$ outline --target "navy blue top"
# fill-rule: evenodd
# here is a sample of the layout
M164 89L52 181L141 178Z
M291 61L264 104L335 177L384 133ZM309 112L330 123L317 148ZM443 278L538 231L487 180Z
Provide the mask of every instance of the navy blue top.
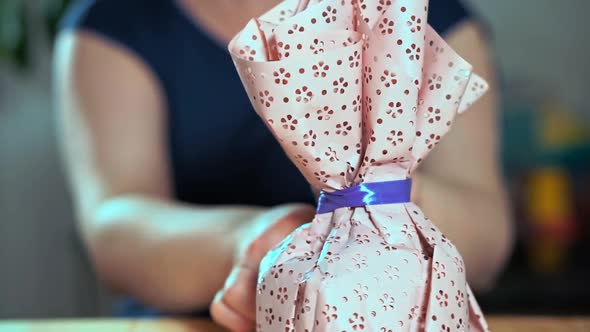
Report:
M89 31L98 34L108 41L122 47L145 63L159 81L165 97L168 128L168 148L176 199L184 202L204 204L241 204L269 206L289 202L313 202L312 192L303 177L285 155L266 127L253 110L225 46L212 39L184 12L175 0L82 0L73 4L62 22L62 29L73 29ZM456 0L430 0L429 23L442 35L454 25L468 16L466 9Z

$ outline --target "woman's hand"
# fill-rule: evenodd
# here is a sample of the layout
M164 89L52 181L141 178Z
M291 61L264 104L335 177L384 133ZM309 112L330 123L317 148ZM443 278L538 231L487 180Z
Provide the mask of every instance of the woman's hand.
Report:
M217 293L211 305L211 315L216 322L233 332L247 332L253 330L255 326L256 313L255 308L256 288L259 263L268 251L275 247L282 239L296 228L303 224L311 221L315 213L314 207L308 205L298 204L296 205L285 205L269 210L244 227L243 232L238 233L240 237L236 262L225 284L224 288Z

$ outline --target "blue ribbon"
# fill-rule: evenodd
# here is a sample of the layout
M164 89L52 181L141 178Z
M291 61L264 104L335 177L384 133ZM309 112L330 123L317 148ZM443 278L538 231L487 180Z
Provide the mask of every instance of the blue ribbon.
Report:
M400 180L366 183L343 189L332 192L321 191L318 202L317 213L320 214L331 212L339 208L346 207L358 207L372 205L402 203L410 202L411 188L411 179Z

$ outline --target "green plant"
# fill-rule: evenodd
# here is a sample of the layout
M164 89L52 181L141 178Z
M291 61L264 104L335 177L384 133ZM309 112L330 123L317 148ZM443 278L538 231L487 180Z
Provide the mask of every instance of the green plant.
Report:
M29 46L31 21L36 20L40 21L41 25L46 28L49 37L52 38L56 32L59 20L70 0L0 0L0 60L9 61L14 63L21 67L26 67L29 62L30 53Z

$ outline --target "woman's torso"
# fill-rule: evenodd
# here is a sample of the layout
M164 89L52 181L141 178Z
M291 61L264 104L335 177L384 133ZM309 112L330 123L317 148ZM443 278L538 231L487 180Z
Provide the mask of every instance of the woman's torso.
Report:
M205 204L241 204L269 206L287 202L313 202L312 191L252 109L229 56L222 44L214 41L189 18L173 0L128 0L122 1L100 0L79 2L71 11L65 26L94 32L123 47L142 60L156 76L164 92L168 127L168 148L176 198L185 202Z

